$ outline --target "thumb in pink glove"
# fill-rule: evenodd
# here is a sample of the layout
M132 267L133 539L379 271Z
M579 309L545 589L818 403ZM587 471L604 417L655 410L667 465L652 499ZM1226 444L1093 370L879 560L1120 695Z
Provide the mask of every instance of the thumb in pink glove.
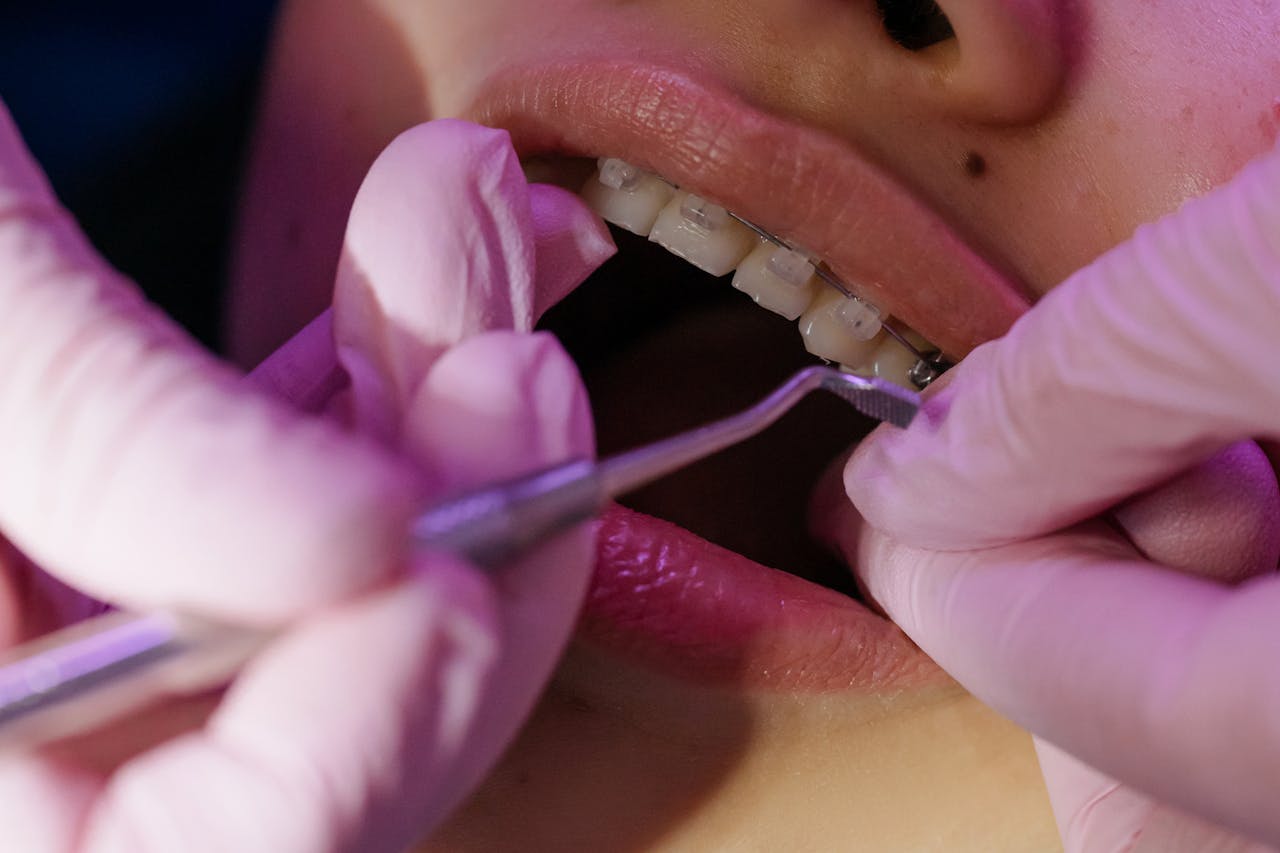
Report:
M96 743L66 745L57 751L0 757L0 812L8 845L24 850L398 850L420 831L421 821L445 809L475 772L476 733L505 643L506 608L495 585L443 556L415 558L407 573L402 531L423 497L422 476L395 456L249 392L157 315L97 259L53 200L5 116L0 123L0 346L8 357L0 391L0 529L28 555L68 584L127 607L176 607L229 620L290 626L220 701L203 728L140 752L121 765L101 759ZM481 340L441 357L427 378L440 395L432 417L446 421L450 404L492 436L543 431L548 438L519 463L543 463L584 438L585 405L571 363L540 338ZM0 614L5 641L16 641L88 610L93 602L77 595L9 548L4 551ZM430 160L458 186L478 169L487 176L507 171L511 155L474 158L466 145L418 136L382 159L374 172L414 171ZM531 264L546 234L534 229L528 197L507 181L473 189L477 218L489 210L509 216L492 236L493 252L521 243ZM582 252L532 278L538 288L556 291L603 260L610 248L602 238L580 242ZM434 202L429 193L410 196L398 215L410 221ZM564 557L567 574L586 574L581 538ZM525 383L562 390L558 397L532 397ZM461 383L475 363L491 381ZM283 355L289 373L303 370L295 349ZM581 219L562 206L562 226L578 227ZM366 251L391 256L400 248L391 242ZM495 453L494 468L514 461Z
M1276 576L1280 506L1274 474L1256 445L1225 446L1251 437L1280 437L1280 382L1274 369L1280 311L1280 151L1251 164L1232 182L1137 235L1070 279L1021 320L1006 338L976 350L930 400L917 424L901 435L882 432L859 448L846 470L845 487L870 527L847 521L831 534L842 541L870 593L908 634L971 691L1049 742L1040 754L1068 850L1244 850L1258 847L1174 810L1186 810L1266 843L1280 845L1280 815L1273 803L1280 786L1280 580ZM1144 490L1155 489L1113 511L1114 526L1084 521ZM1187 574L1254 579L1234 587Z

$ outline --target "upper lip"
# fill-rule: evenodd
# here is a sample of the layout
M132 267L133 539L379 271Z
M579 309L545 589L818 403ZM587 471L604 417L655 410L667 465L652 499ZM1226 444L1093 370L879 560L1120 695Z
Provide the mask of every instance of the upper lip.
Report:
M562 62L508 69L490 78L464 117L508 131L520 156L550 153L584 156L614 155L645 167L720 204L820 256L838 274L882 310L914 328L952 357L962 357L978 344L1003 334L1029 304L1020 285L975 252L946 222L894 176L842 140L755 109L722 85L678 70L631 61L603 60Z

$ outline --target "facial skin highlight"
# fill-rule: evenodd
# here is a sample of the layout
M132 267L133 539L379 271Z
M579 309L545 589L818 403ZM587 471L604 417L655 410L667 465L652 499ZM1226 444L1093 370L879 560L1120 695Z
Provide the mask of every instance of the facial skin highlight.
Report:
M1250 0L1212 4L1179 0L977 0L940 2L956 37L920 51L908 51L887 36L874 2L635 0L470 0L309 0L284 4L245 194L231 338L236 357L253 364L327 305L347 210L368 164L399 131L430 118L468 115L487 83L501 73L551 62L608 58L652 63L708 80L774 117L826 133L890 174L1033 300L1146 223L1221 182L1275 142L1280 125L1280 8ZM1028 738L942 678L885 695L800 694L694 683L624 660L583 640L574 645L525 732L475 798L424 849L437 850L523 849L711 850L716 849L1053 850L1059 845Z

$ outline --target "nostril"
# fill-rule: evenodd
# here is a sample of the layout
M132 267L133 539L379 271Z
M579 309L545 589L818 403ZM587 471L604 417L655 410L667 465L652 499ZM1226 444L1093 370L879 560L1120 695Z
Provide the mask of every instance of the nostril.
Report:
M899 47L886 47L894 57L904 91L911 93L916 101L955 118L987 124L1025 124L1040 120L1058 101L1064 90L1068 62L1064 38L1069 29L1071 4L1058 0L875 0L884 31ZM873 7L867 3L865 13L871 17Z
M955 32L949 19L934 0L875 0L888 35L901 46L912 51L919 51L954 37Z

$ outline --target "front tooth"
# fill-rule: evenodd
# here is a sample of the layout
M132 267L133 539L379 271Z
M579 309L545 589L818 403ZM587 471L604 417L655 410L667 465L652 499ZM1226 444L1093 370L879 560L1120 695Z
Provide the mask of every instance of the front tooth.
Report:
M597 165L597 174L599 182L605 186L615 190L632 191L639 185L645 173L638 167L617 158L600 158Z
M756 239L755 233L731 217L726 210L690 193L678 192L659 214L648 238L712 275L721 276L733 270L749 253Z
M584 183L581 195L598 215L609 222L641 236L649 235L659 214L675 194L674 188L654 175L616 158L602 158L594 175Z
M816 283L813 263L801 253L764 241L739 265L733 280L733 286L752 297L759 305L794 321L809 307L816 293Z
M834 289L823 289L800 318L799 325L806 349L811 353L823 359L856 368L868 363L883 336L879 311L862 300L845 296Z

